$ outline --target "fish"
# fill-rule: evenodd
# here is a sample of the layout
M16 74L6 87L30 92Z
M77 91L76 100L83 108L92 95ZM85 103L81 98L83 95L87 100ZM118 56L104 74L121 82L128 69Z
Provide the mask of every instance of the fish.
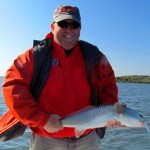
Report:
M144 117L136 111L130 108L128 108L126 104L119 104L118 102L113 105L104 105L94 106L89 108L75 113L60 119L60 121L63 127L75 128L74 129L74 130L76 138L78 138L83 134L86 129L93 129L97 128L106 127L108 126L108 122L119 121L121 124L121 126L132 127L146 127L149 133L149 127L148 129L147 124L145 121Z

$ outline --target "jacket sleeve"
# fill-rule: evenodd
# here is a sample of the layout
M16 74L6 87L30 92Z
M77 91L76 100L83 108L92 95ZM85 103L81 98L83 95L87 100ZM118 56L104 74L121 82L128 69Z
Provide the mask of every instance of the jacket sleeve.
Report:
M117 86L114 72L110 64L105 55L103 55L102 59L95 67L93 71L94 75L93 81L97 92L100 103L101 104L115 104L113 103L118 102L118 90Z
M47 121L49 117L49 114L36 102L31 94L30 89L30 83L32 79L33 71L33 57L32 48L16 58L11 66L6 73L6 75L5 75L2 87L2 90L4 98L6 104L9 109L18 120L24 124L30 126L30 127L43 126Z

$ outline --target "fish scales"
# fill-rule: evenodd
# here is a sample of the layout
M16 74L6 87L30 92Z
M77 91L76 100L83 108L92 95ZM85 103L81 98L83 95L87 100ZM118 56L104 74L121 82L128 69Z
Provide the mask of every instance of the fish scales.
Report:
M97 125L98 127L101 123L102 125L102 122L107 121L107 119L112 117L112 116L116 117L115 112L114 106L112 105L108 106L98 107L94 107L75 114L71 115L66 118L62 119L61 121L64 127L76 127L78 125L82 125L89 126L90 128L94 126L95 126L95 124L100 124L98 125Z

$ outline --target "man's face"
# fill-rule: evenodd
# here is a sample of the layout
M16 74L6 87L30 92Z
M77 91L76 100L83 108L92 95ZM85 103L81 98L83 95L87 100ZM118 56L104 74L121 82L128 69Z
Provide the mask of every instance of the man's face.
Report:
M52 25L51 23L52 32L54 36L54 40L62 47L66 50L71 50L76 44L78 40L80 35L80 31L81 27L80 26L76 29L72 29L72 28L71 24L68 24L66 28L64 26L64 28L59 26L59 23L53 23ZM68 20L64 20L64 22L71 23L75 22L74 21L70 19L66 19Z

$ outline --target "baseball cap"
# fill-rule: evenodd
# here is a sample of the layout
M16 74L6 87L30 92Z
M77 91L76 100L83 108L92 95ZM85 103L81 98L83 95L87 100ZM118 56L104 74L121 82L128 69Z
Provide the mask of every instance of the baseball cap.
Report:
M54 22L59 22L66 19L71 19L79 23L80 24L81 24L81 20L80 13L78 8L74 6L66 5L63 6L62 4L61 6L57 7L54 12L53 17Z

